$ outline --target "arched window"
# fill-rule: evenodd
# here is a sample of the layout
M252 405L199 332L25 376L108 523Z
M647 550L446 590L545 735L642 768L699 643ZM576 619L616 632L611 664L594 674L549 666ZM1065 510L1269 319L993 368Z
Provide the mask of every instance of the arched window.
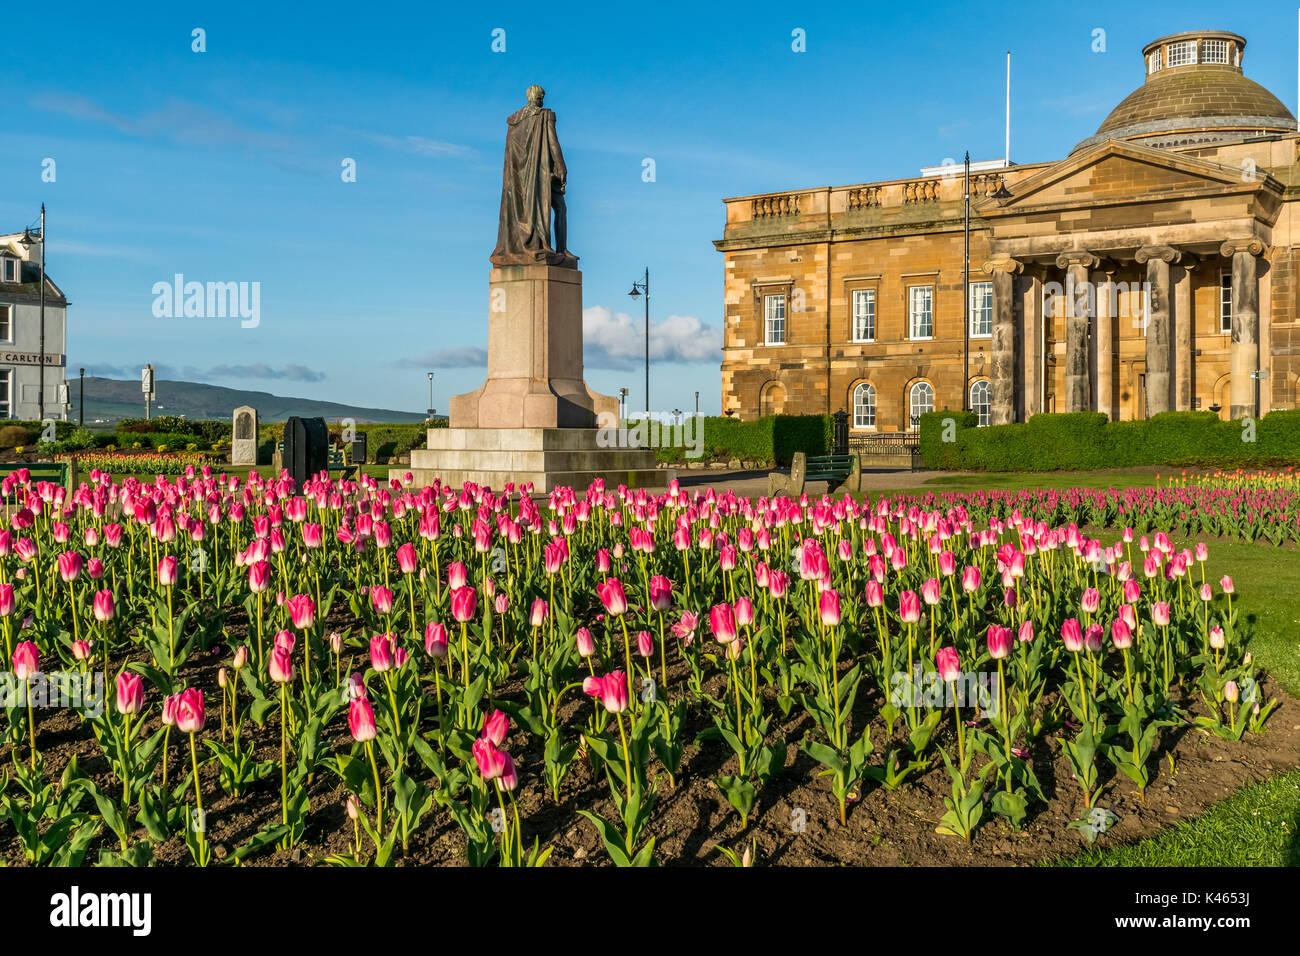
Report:
M977 380L970 386L970 408L978 416L978 426L982 427L990 424L991 412L991 386L989 380Z
M931 385L923 381L913 385L910 391L910 427L914 430L919 428L920 415L934 411L934 392Z
M876 422L875 415L876 399L874 386L864 382L856 386L853 393L854 429L870 429L875 428Z

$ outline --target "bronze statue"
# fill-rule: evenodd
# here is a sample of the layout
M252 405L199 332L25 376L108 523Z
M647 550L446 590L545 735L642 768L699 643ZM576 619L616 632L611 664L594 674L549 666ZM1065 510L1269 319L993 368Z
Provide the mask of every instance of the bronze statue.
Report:
M497 266L545 264L576 268L577 257L568 252L564 194L567 182L567 171L556 133L555 113L542 107L545 90L534 84L526 92L528 104L509 117L504 162L502 194L497 245L490 259ZM552 210L554 214L554 244L551 240Z

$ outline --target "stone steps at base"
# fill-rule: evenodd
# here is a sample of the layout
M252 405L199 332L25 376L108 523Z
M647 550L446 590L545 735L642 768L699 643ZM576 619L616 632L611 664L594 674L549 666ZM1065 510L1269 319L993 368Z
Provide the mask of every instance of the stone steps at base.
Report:
M633 488L648 488L665 489L676 473L670 469L644 469L558 472L443 470L412 467L389 469L389 478L404 482L408 471L412 476L412 487L418 488L433 484L436 479L441 479L443 486L459 488L466 482L485 485L498 492L508 483L520 484L531 481L537 493L548 492L557 487L570 487L582 494L597 477L603 479L608 490L615 490L620 484Z

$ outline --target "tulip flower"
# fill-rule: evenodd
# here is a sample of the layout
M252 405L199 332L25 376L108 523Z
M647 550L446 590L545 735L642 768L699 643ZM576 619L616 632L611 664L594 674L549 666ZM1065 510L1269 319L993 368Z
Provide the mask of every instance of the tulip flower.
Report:
M1079 655L1084 645L1084 637L1082 629L1077 619L1068 617L1063 623L1061 629L1061 636L1067 650L1074 655L1078 680L1078 684L1083 716L1087 721L1088 713L1087 690L1084 683Z
M652 635L647 631L643 630L637 633L637 642L638 652L642 657L649 658L653 656L654 650L654 643Z
M349 730L355 741L363 744L372 769L375 788L378 832L383 832L383 792L379 773L373 752L373 742L377 735L377 730L374 712L368 698L363 695L354 698L349 705L348 722Z
M309 595L299 594L288 599L286 603L293 625L300 630L305 631L313 627L316 608L315 603Z
M490 741L495 746L500 747L505 741L509 728L509 722L507 716L499 710L494 710L485 717L480 736Z
M622 583L616 578L609 578L597 587L598 595L608 615L617 617L626 613L628 605L625 592Z
M839 626L841 615L839 594L833 590L822 591L819 600L819 611L821 622L824 626L830 627Z
M959 656L955 648L951 647L943 647L936 654L936 667L942 681L949 685L953 695L954 717L957 728L959 751L959 766L965 769L964 733L963 726L959 713L960 704L956 692L955 683L961 676Z
M30 691L30 680L39 674L40 653L35 643L23 641L14 649L11 660L14 676L19 680L24 682L25 691L24 696L27 702L31 769L35 771L37 755L34 726L34 714Z
M373 608L379 615L387 615L392 612L393 600L393 596L391 591L384 587L380 586L372 586L370 589L370 597Z
M717 642L725 644L735 640L738 635L738 631L733 608L725 602L711 608L709 616L710 626Z
M505 754L490 740L485 737L476 739L471 749L480 774L485 781L493 780L500 776L505 768Z
M84 662L90 659L92 655L91 642L84 639L74 640L71 646L72 656L79 662Z
M903 623L913 624L920 621L920 601L916 593L910 590L904 590L900 595L900 616Z
M105 623L114 619L115 613L114 595L110 590L104 590L96 593L93 599L93 615L98 622Z

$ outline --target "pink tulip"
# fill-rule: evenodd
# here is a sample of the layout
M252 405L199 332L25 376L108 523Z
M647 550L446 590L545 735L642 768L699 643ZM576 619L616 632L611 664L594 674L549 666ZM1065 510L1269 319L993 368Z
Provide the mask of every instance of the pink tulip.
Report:
M979 590L981 583L981 575L979 569L973 566L966 566L963 571L961 582L963 591L967 593L973 593Z
M269 663L269 673L272 680L277 683L288 683L292 681L293 669L291 651L283 646L275 646L272 651Z
M277 632L273 639L273 647L278 648L282 648L291 654L296 642L296 638L291 631L282 629Z
M920 618L920 600L915 592L910 590L905 590L900 595L900 617L904 623L917 623Z
M393 667L393 651L394 643L392 634L385 633L372 636L369 643L371 668L378 672L385 672Z
M499 615L503 615L507 613L510 603L509 597L506 593L502 592L495 595L493 602L494 610Z
M308 630L314 625L315 603L309 595L299 594L288 599L286 603L293 625L300 630Z
M597 587L598 594L608 614L615 617L623 615L627 609L627 599L622 583L616 578L609 578Z
M391 613L393 604L393 596L391 591L384 587L376 585L370 588L370 596L372 605L377 613L381 615L386 615Z
M450 603L452 616L460 623L466 623L474 619L477 611L477 591L472 587L465 586L456 588L451 592Z
M641 630L637 635L637 643L638 653L642 656L648 658L653 656L655 647L653 638L649 631Z
M17 680L27 680L39 673L39 663L40 657L38 647L33 642L21 642L15 648L12 655L12 668Z
M872 608L878 608L883 606L884 600L883 588L878 582L874 580L868 580L865 586L865 596L866 604Z
M821 593L819 599L819 613L821 621L824 626L837 626L841 619L841 614L839 594L834 590L826 590Z
M936 666L942 680L946 683L955 682L961 675L959 656L955 648L949 647L943 647L936 654Z
M233 666L236 671L241 669L247 664L249 653L246 645L241 645L236 650L233 656Z
M505 768L506 755L489 739L480 736L472 746L472 752L481 776L485 781L495 779L501 775Z
M1170 608L1168 604L1164 602L1156 602L1152 604L1151 611L1153 623L1159 626L1167 626L1170 621Z
M1099 591L1095 588L1089 587L1084 590L1081 600L1081 609L1088 614L1094 613L1098 610L1100 599Z
M502 752L503 764L501 772L496 778L496 783L498 790L509 792L513 791L517 788L518 780L515 762L509 753Z
M1224 575L1220 580L1221 589L1224 593L1229 595L1234 593L1234 586L1232 578L1228 575Z
M396 555L399 568L403 574L410 574L415 573L418 569L418 558L414 547L412 543L408 542L400 546L397 550Z
M448 579L448 587L453 590L466 586L468 578L468 571L464 563L457 561L449 564L447 569Z
M115 615L114 594L108 590L101 590L94 595L92 606L95 619L101 623L111 621Z
M0 583L0 616L9 616L15 611L14 585L12 583Z
M649 588L650 606L656 611L661 613L671 608L672 602L672 582L666 577L662 575L656 575L650 578Z
M738 635L738 630L733 609L729 604L723 603L712 607L709 614L710 626L717 642L726 644L734 641Z
M509 728L509 722L507 717L501 710L493 710L490 714L486 715L480 736L490 741L495 746L500 747L505 741Z
M784 598L788 592L789 584L789 576L783 571L774 569L769 572L769 579L768 588L770 593L773 598L779 600Z
M1074 618L1069 618L1062 623L1061 633L1066 649L1072 653L1076 653L1083 649L1083 636L1082 629L1078 620Z
M533 601L530 613L530 626L536 628L541 627L545 622L548 611L548 604L544 599L538 598Z
M83 639L79 639L72 642L71 649L74 659L80 662L84 662L92 658L92 649L90 641Z
M71 582L76 580L83 566L83 558L78 552L69 551L58 554L57 563L60 576L64 582Z
M144 682L139 674L129 671L124 671L116 677L116 694L115 705L119 714L126 715L134 715L140 713L143 708L145 696Z
M987 631L987 643L989 654L994 660L1006 659L1010 654L1013 642L1013 634L1010 628L994 625L990 625Z
M265 592L269 586L271 567L265 560L259 560L250 565L248 571L248 579L250 591L257 593Z
M372 706L367 698L363 696L354 698L349 705L348 723L349 729L354 739L358 742L365 743L375 739L377 732L375 717Z
M445 657L448 651L448 638L445 626L438 621L430 621L426 627L425 642L426 653L431 657L437 659Z
M1102 650L1104 642L1104 629L1100 624L1094 623L1088 626L1084 634L1084 644L1087 650L1091 653L1097 653Z
M205 723L205 705L203 693L197 688L191 687L181 692L177 701L175 713L176 726L179 731L185 733L196 733L202 731Z
M1225 644L1225 634L1221 627L1216 625L1210 628L1209 637L1209 643L1211 648L1218 650L1224 648Z
M175 556L168 555L164 557L159 561L158 568L158 578L161 586L168 587L175 585L178 577L178 562Z
M620 713L628 709L628 695L626 674L620 670L612 671L604 677L600 692L601 699L606 710L611 713Z
M1133 642L1132 630L1126 622L1122 619L1118 619L1112 623L1111 630L1112 642L1117 649L1124 650L1130 648Z
M164 697L161 719L163 725L168 727L176 725L177 721L176 716L180 698L180 694L178 693Z
M86 572L91 579L98 580L103 576L104 566L101 559L95 557L88 560L86 566Z
M737 598L733 606L733 610L735 615L737 626L741 628L745 627L752 626L755 618L755 613L752 603L748 597L742 596Z
M588 658L594 653L595 649L594 640L589 630L584 627L580 627L575 634L575 641L579 655L583 658Z
M1022 643L1032 643L1035 635L1033 622L1029 620L1024 620L1020 626L1017 635L1017 640Z
M1235 681L1230 680L1224 684L1223 690L1225 699L1231 703L1236 703L1239 698L1239 687Z
M1123 594L1125 602L1129 604L1135 604L1141 593L1141 587L1137 581L1130 579L1123 582Z

